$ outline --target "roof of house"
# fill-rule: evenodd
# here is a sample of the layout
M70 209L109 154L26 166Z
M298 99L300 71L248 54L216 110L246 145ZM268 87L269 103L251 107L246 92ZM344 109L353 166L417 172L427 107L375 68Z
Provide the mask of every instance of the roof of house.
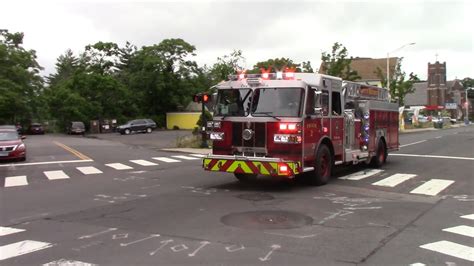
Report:
M427 91L428 83L426 82L418 82L420 83L415 83L413 84L415 91L406 95L404 100L405 104L405 105L414 106L418 106L427 105L428 103Z
M373 58L356 58L352 60L350 67L357 72L360 77L360 81L367 80L380 80L380 78L377 74L377 68L380 68L383 76L386 76L387 70L387 58L371 59ZM389 63L390 73L394 73L395 68L398 61L398 57L389 57Z
M368 58L357 57L353 58L350 65L351 69L356 71L361 78L357 81L377 81L381 79L377 74L377 68L380 68L382 75L386 76L387 58L376 58L378 59ZM391 76L392 76L399 58L397 57L389 57L390 70ZM324 63L322 62L318 73L325 73L325 68Z

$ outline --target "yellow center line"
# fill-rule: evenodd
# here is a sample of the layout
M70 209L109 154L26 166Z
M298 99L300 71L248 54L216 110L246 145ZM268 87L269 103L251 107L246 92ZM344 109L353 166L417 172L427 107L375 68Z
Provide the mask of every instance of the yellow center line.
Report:
M68 151L79 158L83 160L92 160L91 158L70 147L66 145L56 141L53 141L53 143Z

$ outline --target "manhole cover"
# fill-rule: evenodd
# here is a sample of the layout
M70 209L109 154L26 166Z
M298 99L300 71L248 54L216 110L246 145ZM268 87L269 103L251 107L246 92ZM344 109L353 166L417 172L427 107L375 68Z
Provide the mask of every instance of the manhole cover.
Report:
M242 194L237 196L237 198L238 198L251 201L259 201L272 200L275 198L271 195L262 193L254 193L252 194Z
M311 217L294 212L284 211L254 211L250 212L234 213L222 217L221 222L227 225L247 229L289 229L302 227L307 225L312 224L313 220Z

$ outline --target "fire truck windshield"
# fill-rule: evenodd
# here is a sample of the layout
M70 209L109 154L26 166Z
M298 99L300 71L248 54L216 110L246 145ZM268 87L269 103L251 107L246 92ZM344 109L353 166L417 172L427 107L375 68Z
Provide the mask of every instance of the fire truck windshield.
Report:
M245 89L227 89L218 91L216 107L215 108L215 116L247 116L250 108L250 102L252 91L247 88Z
M301 88L257 88L253 94L252 98L252 116L269 116L269 115L277 117L299 117L301 114L301 106L302 100L304 96L304 90Z

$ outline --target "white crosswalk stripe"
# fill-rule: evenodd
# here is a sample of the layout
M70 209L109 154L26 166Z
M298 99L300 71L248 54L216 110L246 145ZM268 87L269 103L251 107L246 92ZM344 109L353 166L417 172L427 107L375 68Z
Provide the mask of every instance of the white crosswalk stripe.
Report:
M435 179L431 179L413 190L409 193L418 194L429 195L434 196L445 189L449 186L455 182L451 180Z
M152 159L168 163L180 162L182 161L178 160L170 158L164 157L153 157Z
M77 169L81 172L86 175L95 174L99 174L103 173L102 171L94 167L90 166L86 167L77 167Z
M5 185L3 186L8 187L23 186L28 185L27 178L26 176L14 176L10 177L6 177L5 180Z
M53 261L42 265L45 266L94 266L97 264L88 263L80 261L76 261L64 259L59 259L61 260Z
M189 160L197 160L200 158L186 156L180 155L174 155L176 156L172 156L172 157L180 159Z
M467 246L459 244L444 240L440 241L427 244L420 246L422 248L441 253L451 256L459 258L470 261L474 261L474 248Z
M369 177L380 173L384 171L383 170L377 169L369 169L371 170L366 170L358 172L348 175L340 177L337 179L346 180L361 180Z
M52 244L51 243L29 240L23 240L25 241L21 241L14 243L2 246L0 246L0 261L12 258L33 252L48 248L52 246Z
M372 185L390 187L394 187L416 176L415 174L403 174L397 173L379 181L374 183L372 183Z
M0 236L3 236L16 233L26 231L25 229L21 229L8 227L4 227L0 226Z
M113 168L117 170L128 170L133 169L133 167L120 163L110 163L108 164L104 164L107 166Z
M458 226L449 228L442 229L444 231L453 233L470 237L474 237L474 227L463 225Z
M465 215L459 217L466 219L474 220L474 214L468 214L470 215Z
M188 155L200 158L203 158L207 155L199 154L190 154Z
M67 179L70 177L63 172L65 171L59 170L57 171L45 171L44 173L49 180L66 179Z
M130 162L140 165L145 166L154 166L159 164L152 162L145 160L130 160Z

